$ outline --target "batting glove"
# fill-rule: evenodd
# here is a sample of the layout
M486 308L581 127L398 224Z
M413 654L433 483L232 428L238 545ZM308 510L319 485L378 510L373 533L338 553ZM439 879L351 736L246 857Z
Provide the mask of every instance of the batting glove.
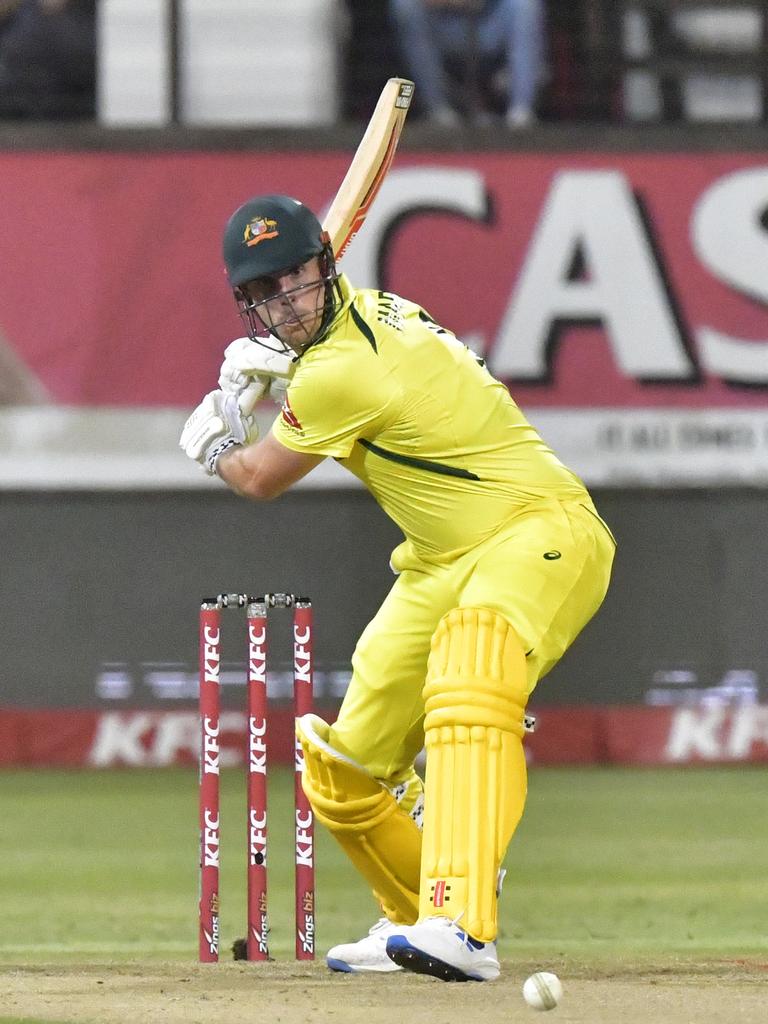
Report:
M283 353L271 350L244 336L231 342L225 350L225 358L220 369L219 386L222 391L241 395L248 388L247 401L244 397L239 404L247 411L252 410L258 400L268 395L281 406L295 366L291 357ZM257 383L262 390L257 391Z
M180 439L179 444L188 457L200 463L209 475L215 475L217 459L233 446L253 443L258 437L258 428L253 417L243 414L236 394L227 394L219 389L207 394L185 423Z

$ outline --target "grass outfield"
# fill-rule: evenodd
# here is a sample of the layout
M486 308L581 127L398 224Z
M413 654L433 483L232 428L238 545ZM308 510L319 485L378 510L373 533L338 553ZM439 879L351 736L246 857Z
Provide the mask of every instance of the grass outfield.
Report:
M733 960L767 953L768 772L764 769L560 770L538 768L531 772L529 806L507 857L507 881L502 902L500 956L565 957L573 969L671 957ZM151 771L7 771L0 773L0 800L4 821L0 839L0 904L3 910L0 962L6 965L160 959L194 964L197 956L197 785L195 769ZM372 898L324 831L318 829L318 954L334 943L360 937L378 915ZM270 946L277 959L290 959L293 947L292 773L286 768L270 778ZM223 777L222 948L244 932L245 842L243 774L232 770Z

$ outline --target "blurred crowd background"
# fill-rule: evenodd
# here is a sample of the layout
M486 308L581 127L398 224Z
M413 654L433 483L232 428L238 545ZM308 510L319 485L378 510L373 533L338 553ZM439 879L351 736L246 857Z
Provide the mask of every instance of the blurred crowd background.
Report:
M760 122L766 117L765 89L768 82L768 11L765 3L730 0L335 0L77 0L0 0L0 116L7 119L97 119L106 123L151 124L174 118L190 124L252 123L306 125L367 118L386 75L409 76L418 82L415 117L447 127L503 125L512 130L539 123Z

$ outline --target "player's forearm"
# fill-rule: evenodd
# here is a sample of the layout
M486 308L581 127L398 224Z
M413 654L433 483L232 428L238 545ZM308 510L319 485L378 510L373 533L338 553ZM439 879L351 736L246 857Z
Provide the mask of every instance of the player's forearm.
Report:
M215 469L218 475L235 491L242 496L257 501L275 499L323 461L324 456L299 452L286 448L269 433L259 443L234 446L222 453L216 461Z
M216 473L233 491L243 497L256 501L269 500L279 496L284 489L277 481L267 479L263 470L259 450L260 445L256 444L247 446L235 446L222 454L216 462Z
M187 456L199 463L210 474L217 474L236 493L256 501L272 499L281 494L322 462L325 456L292 450L278 441L271 432L257 442L258 426L251 415L246 415L240 407L238 395L216 390L207 395L187 420L182 431L179 444Z

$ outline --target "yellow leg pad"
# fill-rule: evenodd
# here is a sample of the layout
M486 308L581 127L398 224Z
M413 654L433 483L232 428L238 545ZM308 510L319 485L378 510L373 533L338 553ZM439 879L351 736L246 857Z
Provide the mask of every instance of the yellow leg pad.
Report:
M443 617L433 638L424 691L427 761L419 917L442 915L457 919L469 934L481 941L493 941L497 933L497 877L506 849L523 812L527 788L525 759L522 745L524 708L526 701L526 667L524 650L513 628L503 616L484 608L457 608Z
M297 721L297 733L304 755L303 787L318 820L327 827L354 865L371 886L387 917L398 923L411 924L417 919L421 850L421 831L408 813L401 809L392 793L360 765L327 744L328 724L315 715L305 715Z

